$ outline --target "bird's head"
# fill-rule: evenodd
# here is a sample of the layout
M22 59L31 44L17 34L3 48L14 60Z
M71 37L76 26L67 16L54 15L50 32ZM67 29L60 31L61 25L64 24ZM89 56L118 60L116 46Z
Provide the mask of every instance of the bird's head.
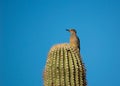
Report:
M66 29L66 31L70 32L72 34L76 34L77 33L75 29Z

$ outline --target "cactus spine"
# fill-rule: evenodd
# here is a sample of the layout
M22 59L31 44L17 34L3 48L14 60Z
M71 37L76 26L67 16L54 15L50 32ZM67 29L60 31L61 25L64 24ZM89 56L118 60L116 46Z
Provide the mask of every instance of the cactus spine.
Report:
M73 47L68 44L59 44L54 46L53 46L49 52L45 68L44 75L44 86L86 86L85 71L84 66L81 59L80 53Z

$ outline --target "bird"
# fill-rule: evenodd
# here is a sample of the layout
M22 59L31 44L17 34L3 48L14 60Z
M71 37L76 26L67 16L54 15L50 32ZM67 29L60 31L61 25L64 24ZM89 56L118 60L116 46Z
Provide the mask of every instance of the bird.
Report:
M74 48L79 50L80 52L80 40L78 36L77 35L77 31L74 29L66 29L66 31L70 32L70 38L69 42L70 40L70 45L74 47Z

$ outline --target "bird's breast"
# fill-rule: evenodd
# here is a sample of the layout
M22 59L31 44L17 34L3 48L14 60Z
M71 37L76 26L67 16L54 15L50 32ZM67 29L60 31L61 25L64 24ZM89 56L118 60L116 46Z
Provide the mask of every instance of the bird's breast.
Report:
M72 37L71 35L70 40L70 45L76 47L78 47L78 41L77 37Z

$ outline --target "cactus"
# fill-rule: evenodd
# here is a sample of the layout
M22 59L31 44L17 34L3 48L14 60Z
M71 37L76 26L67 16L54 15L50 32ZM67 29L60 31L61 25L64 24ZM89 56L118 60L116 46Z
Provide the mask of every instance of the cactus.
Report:
M53 46L50 51L49 51L47 60L44 72L44 86L86 86L86 79L85 79L86 77L84 65L83 65L79 51L70 45L68 44L60 44Z

